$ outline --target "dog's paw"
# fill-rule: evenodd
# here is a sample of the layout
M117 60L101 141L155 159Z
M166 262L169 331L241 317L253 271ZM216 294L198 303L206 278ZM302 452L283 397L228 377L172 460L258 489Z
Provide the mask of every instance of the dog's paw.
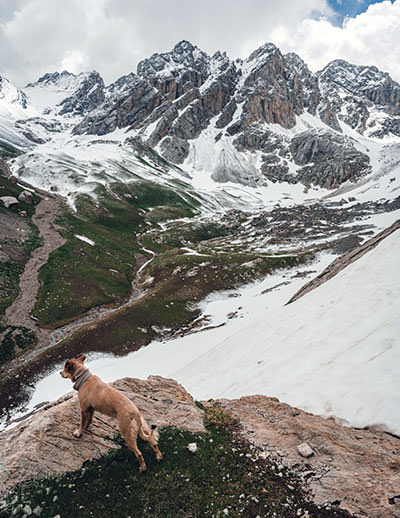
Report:
M139 471L142 472L146 471L147 467L144 463L143 466L142 464L139 468Z
M161 453L156 455L156 459L157 461L161 461L163 459L163 455Z
M82 433L80 430L81 429L76 429L73 433L74 437L78 438L81 437Z

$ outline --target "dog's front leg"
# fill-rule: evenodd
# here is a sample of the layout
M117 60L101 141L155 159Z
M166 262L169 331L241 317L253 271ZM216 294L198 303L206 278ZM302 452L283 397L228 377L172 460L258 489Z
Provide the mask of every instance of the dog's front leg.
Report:
M73 433L74 436L78 438L82 435L83 431L88 428L92 420L93 414L94 413L93 409L88 409L86 410L81 410L81 417L80 428L76 429Z

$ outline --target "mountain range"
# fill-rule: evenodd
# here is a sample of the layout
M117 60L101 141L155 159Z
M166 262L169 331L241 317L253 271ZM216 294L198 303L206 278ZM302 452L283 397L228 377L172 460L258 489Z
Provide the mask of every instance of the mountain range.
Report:
M374 66L353 65L342 60L335 60L316 73L312 73L302 59L294 53L284 54L271 42L257 49L245 60L232 60L224 53L216 52L212 57L187 41L181 41L170 52L153 55L137 64L137 74L129 73L107 86L98 72L72 74L66 71L46 74L23 89L14 88L5 78L0 79L0 113L2 117L0 137L4 145L35 152L35 145L56 142L61 134L80 147L84 136L102 136L132 148L139 154L155 152L163 161L186 177L201 176L218 184L230 182L252 187L261 187L277 182L302 185L306 188L334 189L346 182L354 182L369 175L374 165L374 150L369 149L368 138L383 145L396 142L400 137L400 85ZM25 160L17 161L15 168L23 177Z

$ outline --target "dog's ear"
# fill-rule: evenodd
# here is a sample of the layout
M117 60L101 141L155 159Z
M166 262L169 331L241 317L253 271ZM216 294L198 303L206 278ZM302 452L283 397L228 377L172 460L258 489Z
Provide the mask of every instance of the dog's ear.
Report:
M86 357L86 355L84 354L80 354L74 358L83 362L85 361Z
M70 361L67 361L65 365L66 370L71 373L74 372L75 368L74 364Z

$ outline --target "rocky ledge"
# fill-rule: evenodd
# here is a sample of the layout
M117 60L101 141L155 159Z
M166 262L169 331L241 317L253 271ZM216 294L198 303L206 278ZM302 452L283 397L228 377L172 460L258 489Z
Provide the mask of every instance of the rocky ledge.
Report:
M277 461L279 465L291 466L313 492L316 503L337 505L360 517L385 518L400 516L400 510L397 505L400 485L400 439L378 430L368 429L360 430L342 426L331 419L326 419L297 409L266 396L255 395L233 400L217 400L203 403L208 406L222 407L238 421L241 434L249 441L262 449L260 457ZM71 435L79 422L79 407L76 394L70 393L56 401L45 405L28 418L0 435L0 492L4 492L20 482L46 474L78 470L89 459L98 458L119 446L112 439L116 431L116 422L104 416L96 415L91 428L78 440ZM146 381L126 377L111 384L123 392L136 403L149 423L160 427L171 425L193 432L204 432L203 412L195 403L192 397L176 381L151 375Z

